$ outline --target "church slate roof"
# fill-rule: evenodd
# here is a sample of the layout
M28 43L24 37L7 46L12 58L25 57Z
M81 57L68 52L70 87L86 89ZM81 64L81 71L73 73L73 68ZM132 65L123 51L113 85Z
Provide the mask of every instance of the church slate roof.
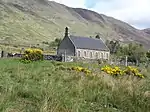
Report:
M108 51L109 49L108 48L102 40L102 39L91 38L87 37L83 37L70 35L69 39L70 37L70 39L73 43L76 48L81 49L97 50Z

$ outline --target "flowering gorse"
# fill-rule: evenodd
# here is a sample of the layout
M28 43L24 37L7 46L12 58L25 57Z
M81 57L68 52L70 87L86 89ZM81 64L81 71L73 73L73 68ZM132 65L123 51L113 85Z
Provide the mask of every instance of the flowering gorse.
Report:
M120 68L121 67L116 67L118 66L114 67L106 66L100 69L108 74L116 76L121 75L125 74L124 73Z
M78 67L73 67L70 69L77 71L78 72L82 72L86 74L90 74L92 72L86 68L81 67L77 66Z
M38 49L34 49L31 48L27 49L26 49L22 58L22 60L28 62L33 61L42 60L43 58L43 54L42 50Z
M129 75L138 76L136 77L144 78L144 75L141 74L138 69L130 66L126 67L126 69L124 70L124 74L125 73Z
M39 54L43 54L43 51L39 49L35 49L31 48L33 49L30 48L25 50L25 54L31 54L35 53Z
M117 66L113 67L107 65L107 66L102 67L101 70L102 71L103 71L108 74L113 76L124 75L131 75L136 76L142 78L144 78L144 74L143 76L138 69L133 67L129 66L124 69L121 69L121 68Z

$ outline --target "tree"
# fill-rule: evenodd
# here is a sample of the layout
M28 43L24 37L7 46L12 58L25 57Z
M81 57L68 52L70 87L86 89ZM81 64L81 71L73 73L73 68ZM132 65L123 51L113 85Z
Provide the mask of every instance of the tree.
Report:
M146 54L147 62L146 63L146 67L147 65L147 68L150 63L150 51L147 51Z
M136 61L136 63L138 66L140 62L144 62L146 59L146 51L143 46L143 45L136 43L131 45L129 51L130 49L130 56L131 54Z
M95 38L100 39L100 36L98 35L97 34Z
M55 41L55 43L60 44L60 43L62 40L63 39L56 38Z
M118 56L124 58L126 57L124 56L127 56L129 61L132 62L136 63L138 66L140 62L141 63L142 63L146 61L146 57L149 57L149 61L150 59L150 52L146 54L146 50L144 48L142 44L136 43L132 43L125 45L120 46L122 45L118 42L120 41L114 41L110 40L112 41L107 40L106 43L107 47L110 49L110 53L118 57Z
M117 56L127 56L128 54L128 46L121 46L121 44L116 53Z
M129 45L122 47L124 46L120 47L120 48L118 52L121 54L119 55L126 56L124 55L128 56L128 60L131 62L135 62L138 66L139 64L140 63L146 61L146 52L142 44L135 43L132 43L128 44Z
M146 56L150 62L150 52L149 50L146 54Z
M63 39L57 38L55 40L50 43L50 47L57 47L60 43L62 40Z
M112 54L116 54L119 48L120 48L120 44L119 41L112 41L114 40L111 41L107 40L106 43L107 46L110 50L111 55Z

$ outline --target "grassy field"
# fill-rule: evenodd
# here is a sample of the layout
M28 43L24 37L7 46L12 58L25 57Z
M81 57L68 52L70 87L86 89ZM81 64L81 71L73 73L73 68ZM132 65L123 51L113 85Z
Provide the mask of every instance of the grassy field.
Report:
M100 66L96 64L71 63L63 63L51 61L45 61L37 62L26 64L21 63L19 60L13 59L1 59L0 62L0 112L149 112L150 108L150 76L148 73L149 71L145 69L142 71L145 76L146 74L146 79L140 79L133 77L129 77L125 76L121 77L117 77L115 78L108 75L104 74L100 71ZM77 65L81 66L86 67L93 71L93 75L94 74L98 76L83 76L83 74L72 71L65 69L66 68L74 66L78 66Z

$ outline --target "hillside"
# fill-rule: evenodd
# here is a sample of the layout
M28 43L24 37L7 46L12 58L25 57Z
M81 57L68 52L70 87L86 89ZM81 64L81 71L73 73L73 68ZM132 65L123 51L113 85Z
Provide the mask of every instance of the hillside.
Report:
M143 31L148 34L150 34L150 28L146 28L148 29L144 29Z
M126 23L115 19L114 18L103 15L97 13L89 10L78 8L71 8L61 4L54 2L46 0L1 0L0 3L0 43L4 43L20 45L40 44L44 41L50 42L56 38L63 38L64 28L67 26L71 27L70 28L70 33L72 34L84 36L94 36L98 34L104 39L115 39L126 42L132 41L136 41L141 43L145 45L146 47L150 47L149 43L150 41L149 35L143 31L138 30Z

